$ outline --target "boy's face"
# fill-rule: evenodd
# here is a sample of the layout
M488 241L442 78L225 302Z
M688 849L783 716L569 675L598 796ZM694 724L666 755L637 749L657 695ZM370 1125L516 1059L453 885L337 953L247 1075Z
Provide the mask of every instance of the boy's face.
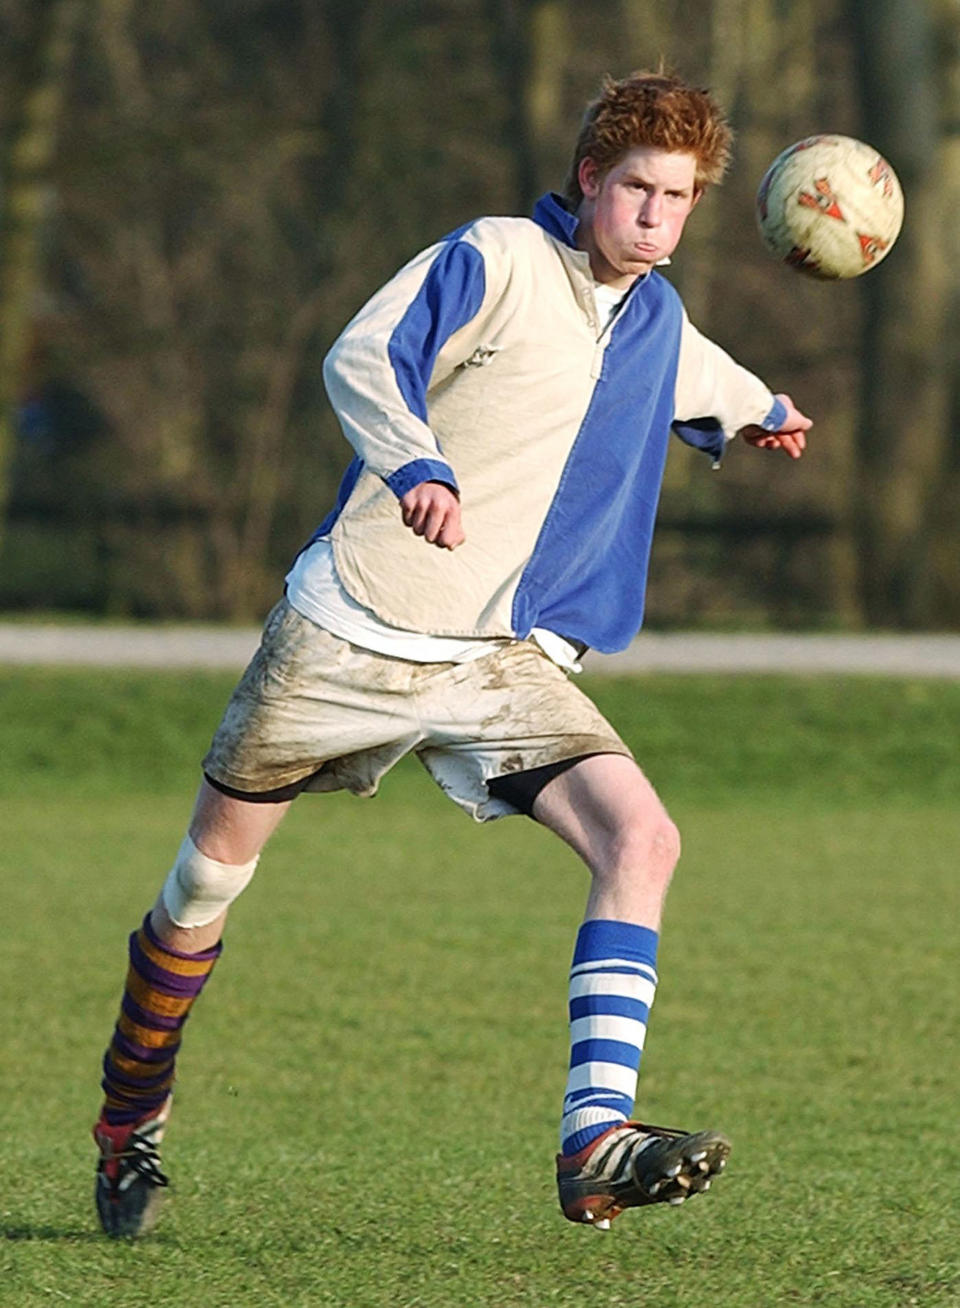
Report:
M695 185L696 160L692 153L667 151L657 147L635 146L602 176L592 158L581 160L578 176L584 198L579 209L578 245L589 253L593 275L598 282L625 288L673 252L679 241L687 218L702 193Z

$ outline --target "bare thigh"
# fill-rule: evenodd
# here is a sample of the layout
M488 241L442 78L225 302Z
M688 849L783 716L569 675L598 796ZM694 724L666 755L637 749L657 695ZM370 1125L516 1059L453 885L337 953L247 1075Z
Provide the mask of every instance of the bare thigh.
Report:
M603 754L585 759L547 783L533 804L533 817L561 837L583 859L593 876L586 917L629 921L658 928L668 884L679 855L679 834L650 782L631 758L616 754Z
M228 796L204 780L200 787L189 828L191 838L200 850L209 857L228 864L242 864L257 856L290 807L292 800L275 803L252 802Z

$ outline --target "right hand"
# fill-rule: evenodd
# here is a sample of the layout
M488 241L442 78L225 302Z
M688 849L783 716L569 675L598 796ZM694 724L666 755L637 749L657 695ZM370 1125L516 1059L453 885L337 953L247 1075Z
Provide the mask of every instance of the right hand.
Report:
M774 432L768 432L762 427L751 425L742 429L740 434L747 443L757 448L766 449L781 449L793 459L799 459L806 448L806 434L812 426L812 421L798 410L789 396L779 392L775 397L782 402L786 410L786 415L780 427Z
M441 482L430 481L417 484L400 499L403 523L416 534L437 547L452 550L466 541L462 525L459 499L449 486Z

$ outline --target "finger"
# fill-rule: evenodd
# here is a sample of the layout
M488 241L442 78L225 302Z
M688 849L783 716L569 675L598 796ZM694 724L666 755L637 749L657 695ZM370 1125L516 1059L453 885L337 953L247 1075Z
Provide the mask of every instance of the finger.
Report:
M794 432L783 432L779 434L779 441L780 445L789 456L794 459L799 459L803 453L802 435Z
M418 535L422 534L424 517L426 512L426 507L421 498L416 495L402 503L402 516L404 524L412 529Z
M447 508L442 504L433 502L429 507L424 515L423 524L423 530L420 532L429 543L437 543L442 528L447 514Z
M436 543L440 546L449 550L453 550L463 543L465 539L465 534L462 527L459 512L451 511L447 516Z

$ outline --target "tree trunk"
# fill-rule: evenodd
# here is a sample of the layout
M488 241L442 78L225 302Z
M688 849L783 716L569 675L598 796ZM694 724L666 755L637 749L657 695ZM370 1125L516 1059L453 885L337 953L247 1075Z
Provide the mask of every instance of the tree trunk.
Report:
M943 347L948 391L945 434L940 471L931 484L928 523L930 545L931 601L942 620L954 627L960 627L960 555L955 534L960 517L960 375L955 365L960 356L960 225L955 219L960 209L960 8L954 0L932 0L932 9L937 28L940 75L939 83L942 118L936 170L944 217L941 233L946 271L945 291L948 297L944 317Z
M230 616L235 619L246 618L257 611L270 534L276 515L282 487L284 436L291 410L294 392L306 347L321 320L325 305L325 290L321 288L309 296L293 316L286 339L277 346L264 400L258 415L251 420L254 429L253 438L247 445L247 457L243 472L247 482L243 522L236 548L235 583L230 594Z
M853 0L852 15L856 32L865 138L888 158L901 179L906 197L906 220L897 250L862 282L865 305L862 363L857 520L861 590L864 612L872 625L922 627L933 620L930 497L943 466L946 447L950 365L946 329L950 279L945 254L945 238L950 220L940 168L942 150L937 119L935 50L929 7L920 0Z
M56 154L64 89L87 0L48 0L40 22L37 65L24 97L19 122L7 160L6 197L3 209L0 254L0 531L9 493L9 472L15 440L14 413L31 344L31 325L43 283L42 236L52 197L52 172Z

